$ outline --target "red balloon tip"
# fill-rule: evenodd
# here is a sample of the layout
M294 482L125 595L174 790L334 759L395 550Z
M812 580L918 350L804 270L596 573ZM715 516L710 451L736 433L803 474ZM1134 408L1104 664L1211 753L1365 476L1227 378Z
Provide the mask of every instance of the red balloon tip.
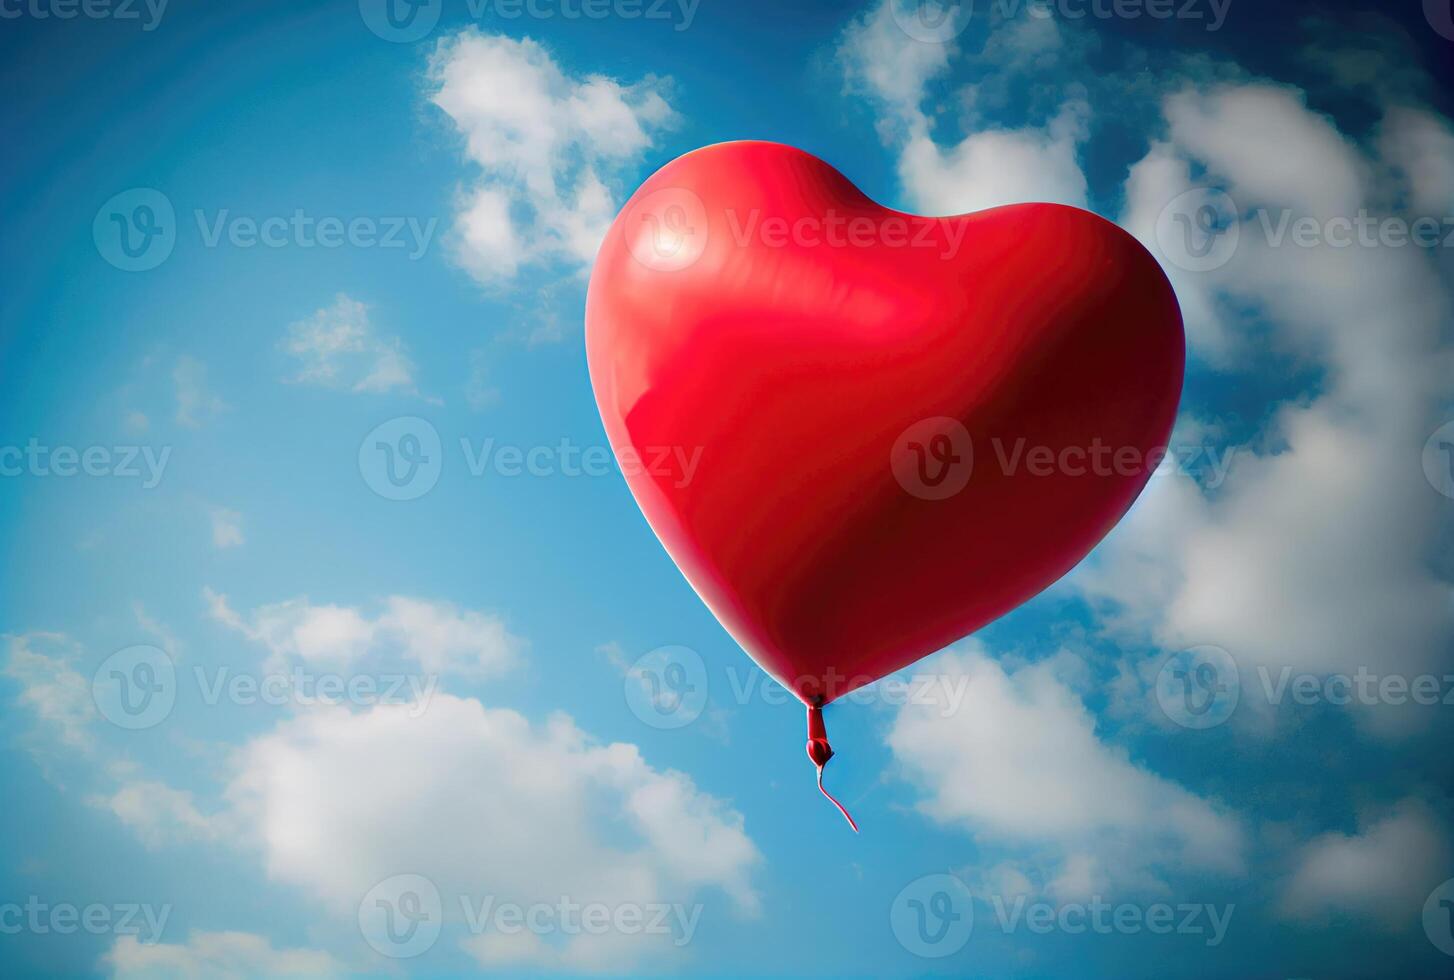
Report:
M834 754L828 741L821 707L809 704L807 713L808 731L807 754L817 769L817 781L819 790L825 798L832 802L856 833L860 832L858 825L840 802L825 789L823 782L824 768Z

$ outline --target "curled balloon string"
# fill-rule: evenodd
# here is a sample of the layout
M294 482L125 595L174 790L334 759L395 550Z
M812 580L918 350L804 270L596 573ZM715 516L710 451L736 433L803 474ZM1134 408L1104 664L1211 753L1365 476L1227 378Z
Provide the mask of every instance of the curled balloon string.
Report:
M808 738L807 747L807 754L817 769L817 783L821 794L834 805L847 821L856 834L860 829L853 818L839 801L827 791L823 784L824 768L834 754L828 741L821 707L817 705L809 705L807 709Z

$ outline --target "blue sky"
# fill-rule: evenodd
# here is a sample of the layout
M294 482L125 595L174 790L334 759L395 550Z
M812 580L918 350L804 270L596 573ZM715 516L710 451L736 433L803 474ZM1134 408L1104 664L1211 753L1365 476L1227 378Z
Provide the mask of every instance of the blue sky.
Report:
M1452 707L1408 703L1398 684L1454 691L1451 448L1450 249L1369 240L1338 247L1339 222L1454 228L1454 144L1447 69L1454 24L1436 1L1397 14L1338 4L1189 3L1185 17L1117 16L1109 5L985 3L960 31L927 38L908 6L724 2L534 6L535 15L444 0L428 32L402 40L370 3L171 4L61 20L50 3L3 6L0 345L0 703L0 957L5 975L568 974L1107 976L1435 976L1449 970ZM610 464L585 369L581 314L593 245L618 206L654 168L697 146L734 138L780 139L822 156L883 204L942 215L1025 199L1087 206L1132 230L1167 267L1186 313L1190 358L1175 473L1159 474L1124 524L1071 576L1021 609L858 700L831 707L832 785L865 829L855 838L818 796L802 752L803 720L722 631L663 553ZM573 932L560 898L676 924ZM544 911L524 932L476 914L484 903ZM409 916L413 895L429 917L410 948L378 916ZM1178 675L1220 692L1212 717L1188 709ZM437 464L393 485L381 440L406 474L416 439ZM310 702L314 684L371 683L335 706ZM62 931L51 911L95 909L96 928ZM1216 219L1189 239L1176 217ZM1306 245L1277 232L1307 218Z

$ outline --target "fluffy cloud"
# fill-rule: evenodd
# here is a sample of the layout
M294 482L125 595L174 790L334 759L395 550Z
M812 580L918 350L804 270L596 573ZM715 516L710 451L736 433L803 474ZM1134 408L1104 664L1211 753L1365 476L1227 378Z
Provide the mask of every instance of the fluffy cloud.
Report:
M372 326L369 306L344 294L339 294L331 306L320 308L307 317L290 325L282 343L282 349L299 362L299 370L291 381L358 392L385 392L397 389L412 392L414 388L414 367L398 337L380 336Z
M1454 591L1431 568L1431 543L1448 524L1448 509L1422 478L1420 453L1451 390L1441 326L1449 318L1450 302L1432 257L1419 248L1299 246L1268 233L1284 220L1391 216L1378 205L1446 191L1454 150L1448 125L1422 113L1390 112L1378 151L1363 151L1288 87L1254 83L1171 95L1164 104L1170 141L1156 145L1132 172L1124 223L1174 270L1194 352L1233 372L1254 344L1321 370L1319 394L1287 402L1271 415L1256 452L1248 449L1218 493L1199 492L1182 481L1160 481L1073 580L1117 623L1135 622L1165 647L1212 644L1227 648L1242 667L1352 673L1361 668L1409 676L1439 670L1454 639ZM1203 272L1177 271L1176 245L1157 236L1157 214L1194 186L1193 172L1235 200L1235 248L1223 266ZM1366 712L1369 722L1392 732L1415 723L1415 712Z
M879 132L899 151L898 173L910 206L921 213L955 214L1008 204L1043 201L1086 207L1088 185L1079 161L1079 150L1089 135L1090 107L1084 87L1072 83L1053 92L1040 93L1045 121L1012 128L990 122L987 110L999 107L1006 98L1007 78L1035 71L1055 62L1066 43L1055 20L1031 18L1009 22L992 32L983 50L969 59L983 70L981 80L958 91L964 134L959 141L945 147L934 136L937 118L923 108L931 83L945 74L958 52L956 43L927 43L911 38L894 19L893 0L886 0L849 26L838 49L850 89L866 92L886 113L879 121Z
M253 828L270 876L308 891L340 915L352 915L372 886L400 872L424 875L441 891L447 922L461 923L460 898L553 906L564 896L574 903L685 903L702 888L720 889L736 914L756 912L759 902L748 875L760 856L744 830L740 815L700 791L683 774L653 770L630 744L599 745L561 714L538 726L512 710L487 708L476 700L440 695L421 716L402 706L380 706L364 712L329 709L309 712L252 741L237 754L237 775L226 791L241 826ZM501 937L488 933L471 936L465 946L484 963L521 960L591 969L619 969L672 948L669 938L656 936L560 936L564 942L500 948ZM387 791L378 791L380 773L388 773ZM722 907L708 903L707 916Z
M150 849L198 841L260 855L270 877L311 897L355 941L359 905L373 886L400 873L424 874L439 889L453 940L484 967L552 967L573 972L622 971L678 957L702 917L757 915L761 903L750 876L762 859L737 810L699 790L685 774L652 768L632 743L599 743L562 713L535 724L513 709L488 707L476 700L435 693L429 701L368 707L302 703L277 726L238 745L226 758L221 797L208 802L142 773L136 763L108 763L96 773L110 788L87 797L90 805L111 813ZM347 606L314 606L300 598L239 615L222 594L206 591L212 618L266 646L279 669L291 663L350 665L375 654L405 657L429 669L468 674L495 673L515 662L519 644L497 618L438 602L391 596L373 616ZM262 937L236 933L195 933L185 944L149 946L119 940L107 957L119 976L314 975L338 969L328 954L310 950L276 950ZM6 673L23 684L21 699L67 744L93 759L93 712L87 680L69 666L78 651L62 637L31 633L11 641ZM655 905L672 907L677 932L631 929L571 930L514 937L468 920L485 903L555 907L563 898L576 905L634 906L649 918Z
M1400 802L1387 816L1366 822L1357 835L1330 833L1309 842L1296 854L1295 867L1283 890L1281 913L1296 919L1318 921L1350 916L1373 921L1390 930L1407 930L1418 924L1421 909L1430 891L1446 877L1451 855L1446 829L1423 802L1411 799Z
M450 603L399 596L388 596L377 615L369 616L357 607L313 604L304 596L263 606L244 617L233 610L225 596L205 587L203 593L213 619L264 645L271 652L270 669L283 667L290 662L301 662L314 667L343 668L374 652L408 659L432 674L452 673L463 676L494 676L516 663L521 643L495 615L457 608Z
M33 632L22 635L5 637L9 651L3 672L20 686L19 702L35 713L38 719L69 748L88 749L93 742L88 728L96 716L89 680L72 667L78 651L66 637L55 633Z
M124 783L111 795L92 797L91 804L110 812L134 832L147 848L157 849L179 840L207 839L216 835L218 825L197 809L191 794L152 780L136 780Z
M1242 871L1244 843L1241 825L1226 810L1135 764L1124 750L1103 743L1097 736L1095 718L1049 661L1008 673L973 643L966 651L941 654L935 668L947 678L964 679L966 696L956 711L949 704L904 706L897 714L888 741L902 773L927 793L917 808L938 823L962 828L982 839L1010 847L1051 868L1046 889L1061 900L1081 899L1113 889L1156 888L1161 870L1172 869L1234 874ZM957 688L954 683L935 687L936 692Z
M598 74L572 78L538 42L469 30L442 40L430 62L431 100L451 118L464 139L467 156L479 169L479 177L463 191L456 223L458 262L482 283L509 282L523 265L551 261L583 269L589 266L619 204L614 188L651 145L654 134L673 119L663 82L651 77L630 85Z
M342 975L344 971L332 957L321 951L298 949L275 949L263 935L230 932L193 932L185 944L141 943L133 936L119 937L104 958L115 980L225 980L257 977L326 977Z

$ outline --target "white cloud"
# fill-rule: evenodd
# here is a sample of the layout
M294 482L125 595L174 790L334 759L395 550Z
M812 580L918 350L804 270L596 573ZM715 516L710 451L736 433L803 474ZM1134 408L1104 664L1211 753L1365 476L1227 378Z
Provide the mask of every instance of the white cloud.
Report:
M1087 183L1078 160L1079 147L1088 134L1089 103L1077 98L1065 103L1058 115L1046 126L1017 129L989 129L973 133L954 146L943 150L922 127L915 127L900 157L899 172L913 207L921 213L938 215L965 213L1003 205L1040 202L1065 204L1084 208L1087 204Z
M522 266L549 261L587 269L617 209L616 187L651 145L655 133L673 120L663 81L650 77L629 85L601 75L571 77L538 42L466 30L441 41L430 62L431 100L448 115L464 138L467 156L480 170L472 186L463 191L456 225L458 262L479 282L490 284L510 281Z
M301 364L292 381L364 393L378 393L399 389L414 393L414 367L399 337L378 335L371 322L370 307L340 292L331 306L320 308L306 318L291 324L282 343L282 349Z
M274 667L296 660L313 666L344 667L372 653L405 657L431 673L449 673L465 676L489 676L501 673L517 662L521 641L509 632L502 619L491 614L459 608L450 603L400 596L386 598L378 615L370 616L355 606L314 605L305 596L261 606L245 618L232 609L226 597L206 587L203 592L213 619L268 647Z
M178 424L194 429L199 428L227 409L227 405L208 389L206 365L194 358L184 355L177 359L172 375L175 391L176 404L175 419Z
M1395 180L1410 213L1418 217L1445 219L1454 203L1454 131L1448 121L1424 110L1399 107L1389 111L1383 122L1379 142L1380 158L1395 171Z
M1244 843L1241 826L1229 812L1134 763L1124 750L1104 743L1097 737L1095 717L1049 662L1007 672L972 642L965 651L941 654L934 667L946 677L966 679L965 697L956 711L947 703L906 705L897 713L888 741L903 775L927 793L917 808L939 823L959 827L982 839L1016 848L1051 867L1046 888L1063 901L1121 889L1158 888L1160 872L1171 870L1234 874L1242 872ZM934 687L936 699L955 684Z
M920 107L928 84L946 71L958 52L958 46L952 40L943 44L912 42L893 18L890 4L894 0L887 0L852 23L841 39L838 54L844 68L848 87L881 101L905 122L921 118ZM892 139L891 122L880 130Z
M1012 127L988 123L985 110L1002 102L1009 80L1057 64L1067 44L1054 20L1032 18L996 23L983 50L968 60L983 70L981 80L958 91L965 133L959 141L945 147L934 137L938 116L924 109L930 83L944 75L959 52L956 44L925 43L911 38L893 19L890 0L886 0L849 26L837 50L850 88L866 92L884 112L878 123L880 134L899 151L898 173L910 206L923 214L956 214L1016 203L1044 202L1086 207L1088 185L1079 161L1080 148L1089 135L1090 106L1084 86L1074 83L1041 95L1055 106L1043 123Z
M220 507L214 507L209 510L211 524L213 545L219 549L223 549L241 546L245 541L241 525L241 514L236 511Z
M198 810L190 793L178 790L156 781L136 780L122 784L112 795L92 797L91 804L109 811L134 832L144 845L155 850L180 840L205 839L215 836L215 823Z
M1306 844L1296 855L1294 871L1285 885L1280 908L1283 914L1295 919L1319 921L1348 916L1372 921L1388 929L1402 931L1416 926L1427 895L1446 877L1451 853L1446 830L1424 802L1407 798L1381 819L1365 821L1357 835L1328 833Z
M114 980L227 980L260 977L324 977L342 975L345 971L329 954L313 949L275 949L265 936L240 932L198 932L191 933L185 944L143 943L133 936L120 936L104 957Z
M236 777L226 791L241 826L251 828L272 878L299 886L344 917L354 914L361 898L379 881L399 873L423 874L439 888L449 918L459 923L459 896L529 905L537 902L622 903L684 902L702 888L720 889L737 913L756 913L759 900L748 876L760 859L736 812L696 789L686 775L653 770L631 744L598 745L562 714L537 727L512 710L487 708L475 700L439 695L422 716L403 706L381 706L359 713L338 709L315 709L254 740L238 753ZM595 970L621 969L672 948L661 936L613 937L569 936L560 947L504 950L478 939L467 945L485 964L522 957ZM387 788L379 786L379 773L389 774Z
M1230 371L1240 369L1252 345L1321 369L1324 375L1318 395L1286 403L1270 416L1257 453L1248 448L1218 493L1202 492L1186 481L1159 481L1073 579L1117 625L1138 625L1166 648L1211 644L1226 648L1244 669L1289 667L1320 673L1397 673L1410 677L1440 668L1454 639L1454 591L1431 570L1432 544L1449 515L1419 469L1421 450L1449 393L1448 353L1439 333L1451 307L1434 262L1419 248L1276 245L1265 229L1282 215L1351 218L1396 196L1378 174L1409 174L1410 187L1441 187L1446 167L1454 167L1454 142L1441 140L1427 121L1396 112L1384 129L1383 153L1400 161L1371 160L1291 88L1255 83L1173 95L1165 104L1171 140L1157 145L1132 172L1125 225L1166 261L1154 232L1157 212L1193 184L1193 171L1232 195L1241 214L1237 247L1225 267L1206 273L1175 273L1193 351ZM1363 712L1365 721L1390 733L1415 727L1427 716L1397 707Z
M75 749L88 749L93 742L89 727L96 715L89 681L73 668L78 652L72 643L59 633L32 632L21 635L5 636L9 654L3 672L20 686L19 702L34 712L40 721L57 735L63 744Z

